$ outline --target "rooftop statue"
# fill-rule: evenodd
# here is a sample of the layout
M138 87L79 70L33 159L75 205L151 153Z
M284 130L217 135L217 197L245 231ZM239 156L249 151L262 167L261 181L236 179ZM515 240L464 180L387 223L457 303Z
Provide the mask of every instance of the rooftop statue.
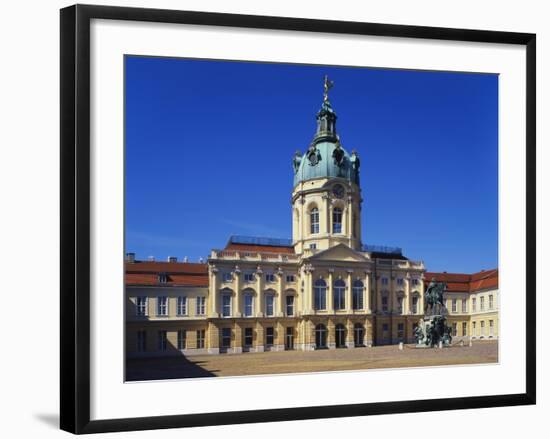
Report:
M325 75L324 78L324 96L323 101L326 102L328 101L328 93L330 89L334 86L334 81L329 80L327 75Z

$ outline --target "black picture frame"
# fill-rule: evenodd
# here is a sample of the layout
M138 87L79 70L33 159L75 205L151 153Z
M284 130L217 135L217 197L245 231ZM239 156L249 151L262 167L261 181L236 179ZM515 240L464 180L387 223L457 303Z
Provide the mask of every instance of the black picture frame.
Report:
M333 417L342 417L535 404L536 398L536 204L535 170L536 150L536 38L536 34L352 22L167 10L102 6L74 5L61 10L60 30L61 146L60 162L61 168L61 280L60 303L61 319L60 428L75 434L168 428L297 420ZM526 163L527 169L526 228L526 358L526 393L502 395L325 406L145 417L124 419L90 420L90 213L90 23L91 19L121 20L283 30L397 37L522 45L526 47Z

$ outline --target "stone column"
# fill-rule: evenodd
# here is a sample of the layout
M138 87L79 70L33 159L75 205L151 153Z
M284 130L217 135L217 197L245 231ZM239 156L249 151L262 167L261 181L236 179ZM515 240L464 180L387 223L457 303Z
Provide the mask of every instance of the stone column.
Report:
M278 317L283 317L284 315L284 306L283 287L283 283L284 273L281 268L280 270L279 268L277 275L278 273L277 292L277 296L278 300L277 301L278 307L274 310L274 314Z
M345 308L347 313L351 313L353 312L352 301L352 276L353 270L349 269L347 271L347 285L345 291L345 303L346 307Z
M370 279L370 274L369 272L365 272L364 289L364 304L365 312L369 314L372 312L371 308Z
M330 314L334 314L334 302L333 281L333 277L334 269L330 268L328 270L328 278L327 299L327 312Z
M219 354L219 330L215 324L209 321L208 328L207 348L209 354Z
M404 279L404 288L403 309L403 313L404 315L408 315L410 307L410 286L409 288L410 280L410 276L408 272Z
M349 196L348 199L348 204L346 220L346 228L345 232L347 235L349 239L349 246L352 247L353 233L352 234L353 226L353 200L351 196Z
M234 271L234 294L233 301L234 301L232 309L232 315L238 318L241 317L241 309L240 300L242 284L241 280L241 271L237 265Z
M257 352L263 352L264 350L264 339L265 341L264 334L264 329L261 323L257 322L256 326L256 330L255 345L256 343L255 350Z
M327 326L326 324L327 332L327 347L330 349L335 349L336 345L335 341L336 339L336 333L335 328L336 326L334 320L330 317L327 321ZM313 340L315 341L315 337Z
M354 322L350 319L348 317L346 324L346 330L347 328L346 337L346 347L349 348L353 348L355 347L354 340Z
M263 288L263 272L259 265L256 271L256 277L257 299L257 307L255 315L258 317L264 317L264 302L263 297L264 299Z
M237 323L235 323L233 330L233 336L232 343L233 353L242 353L243 339L243 332L241 326Z
M218 288L219 290L218 281L218 269L212 266L211 271L211 280L209 292L209 299L211 307L210 314L211 317L216 318L219 316L218 305Z
M331 228L330 207L329 196L325 194L322 197L324 203L325 213L325 227L324 232L328 234L332 233L331 232Z

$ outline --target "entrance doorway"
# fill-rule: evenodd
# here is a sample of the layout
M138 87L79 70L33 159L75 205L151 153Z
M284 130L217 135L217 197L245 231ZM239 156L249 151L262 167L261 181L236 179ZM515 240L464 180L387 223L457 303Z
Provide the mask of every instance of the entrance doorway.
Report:
M292 327L288 327L286 328L285 341L285 350L293 350L294 348L294 328Z
M364 328L362 324L358 323L357 322L354 326L354 343L355 347L360 347L364 346Z
M335 328L335 332L336 340L335 339L336 344L336 348L342 348L346 347L345 341L346 339L346 330L344 325L342 324L337 324Z
M326 349L327 347L327 330L324 324L318 324L315 328L315 337L316 349Z

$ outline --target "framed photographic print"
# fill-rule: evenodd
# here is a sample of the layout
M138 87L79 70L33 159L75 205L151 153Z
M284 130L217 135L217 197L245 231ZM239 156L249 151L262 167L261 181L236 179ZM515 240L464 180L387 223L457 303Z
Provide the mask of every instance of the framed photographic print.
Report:
M535 404L535 38L534 34L196 12L78 5L61 9L61 427L73 434Z

